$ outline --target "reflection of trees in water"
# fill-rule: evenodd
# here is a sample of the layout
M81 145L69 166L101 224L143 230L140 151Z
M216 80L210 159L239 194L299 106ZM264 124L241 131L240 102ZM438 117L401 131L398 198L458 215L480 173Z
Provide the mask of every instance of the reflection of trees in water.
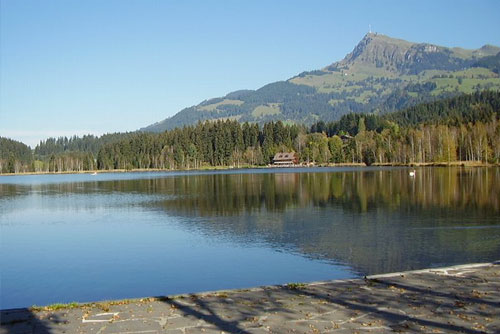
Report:
M500 168L424 168L418 170L416 178L409 177L407 169L321 173L200 174L158 178L103 181L51 183L28 185L0 184L0 195L7 196L26 195L33 191L42 194L78 194L89 195L124 194L151 195L155 201L165 195L166 200L154 204L167 210L190 216L224 216L262 210L280 212L297 207L303 208L311 206L318 207L333 206L354 212L365 212L376 209L393 210L414 210L451 209L455 210L464 209L490 213L500 211Z
M416 177L410 178L406 169L335 173L289 173L194 175L181 177L150 180L149 191L153 186L165 193L176 195L173 199L162 202L161 206L168 210L188 215L217 216L233 215L263 209L280 212L290 208L314 206L314 207L339 206L343 209L359 213L377 209L396 211L406 210L415 211L441 209L486 211L490 213L500 211L500 168L428 168L418 170Z
M366 172L196 176L181 180L161 180L176 185L171 187L177 196L157 204L169 212L186 217L201 216L206 220L195 220L191 223L204 233L232 238L242 242L254 242L259 238L279 249L295 250L309 256L348 263L365 274L402 270L447 264L491 260L500 253L500 230L493 226L499 217L500 177L498 168L487 169L430 168L418 170L416 178L410 178L407 170L374 171ZM490 217L490 221L491 229L483 220Z

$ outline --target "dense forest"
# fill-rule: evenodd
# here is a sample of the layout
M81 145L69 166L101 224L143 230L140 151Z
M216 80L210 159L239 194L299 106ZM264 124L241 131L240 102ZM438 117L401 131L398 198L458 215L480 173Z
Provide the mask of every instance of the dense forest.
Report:
M5 173L29 172L49 172L126 169L187 169L222 166L235 167L262 165L270 164L276 152L296 152L303 164L354 163L387 163L402 164L465 161L480 161L484 163L500 163L500 92L485 91L418 105L398 112L380 115L352 113L344 116L338 121L327 123L321 121L308 128L304 126L271 121L262 126L230 120L211 121L159 133L148 133L142 132L66 138L50 138L40 143L32 152L26 145L6 138L0 138L0 170Z
M353 135L358 133L358 126L360 118L364 118L365 122L366 130L380 132L385 128L389 127L391 122L396 124L400 127L413 127L424 124L432 124L437 125L442 124L456 126L463 124L474 123L478 121L485 123L491 121L492 117L497 117L500 110L500 105L499 92L486 91L473 94L464 94L456 97L444 99L428 103L424 103L395 112L382 115L353 113L343 116L339 121L327 123L321 121L312 125L311 132L325 132L329 137L339 133L343 134L347 133Z
M0 172L5 173L15 173L31 171L33 159L32 153L30 147L20 142L9 139L8 138L0 137Z

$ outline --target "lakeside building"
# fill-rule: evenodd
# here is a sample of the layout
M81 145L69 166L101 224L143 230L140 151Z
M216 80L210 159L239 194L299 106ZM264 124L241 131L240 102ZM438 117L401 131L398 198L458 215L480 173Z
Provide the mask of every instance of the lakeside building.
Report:
M276 153L273 159L273 164L277 166L283 166L294 165L298 164L299 160L298 156L295 152L291 152L287 153L288 152L284 152L280 153Z

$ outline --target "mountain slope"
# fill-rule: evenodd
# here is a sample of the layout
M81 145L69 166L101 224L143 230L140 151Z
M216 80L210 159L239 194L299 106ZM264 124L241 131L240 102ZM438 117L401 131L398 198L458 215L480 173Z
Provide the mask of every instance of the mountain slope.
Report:
M499 47L488 45L476 50L443 47L425 43L414 43L378 34L366 34L354 50L343 59L320 70L304 72L288 80L272 83L254 91L249 90L237 91L222 97L204 101L198 105L184 109L175 115L140 130L158 132L202 121L224 119L262 123L274 120L281 120L286 122L311 124L318 120L333 121L350 112L369 112L382 113L401 109L423 102L486 89L500 90L500 78L490 65L492 56L496 56L500 51Z

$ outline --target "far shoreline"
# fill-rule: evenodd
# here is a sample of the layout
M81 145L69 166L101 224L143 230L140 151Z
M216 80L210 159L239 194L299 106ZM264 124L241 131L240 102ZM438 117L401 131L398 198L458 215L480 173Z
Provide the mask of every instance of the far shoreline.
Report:
M145 168L141 169L123 169L101 170L70 171L50 172L45 171L35 172L7 173L0 173L0 176L12 176L35 175L54 175L77 174L86 174L121 173L135 173L158 172L171 172L194 171L215 171L234 170L257 169L301 168L320 168L343 167L409 167L495 167L500 167L500 163L495 164L485 163L478 161L455 161L453 162L439 162L417 163L409 163L405 164L399 163L376 163L369 165L362 163L339 163L315 164L303 165L305 164L280 166L270 165L263 166L259 165L243 165L238 167L234 166L208 166L200 168L174 169Z

